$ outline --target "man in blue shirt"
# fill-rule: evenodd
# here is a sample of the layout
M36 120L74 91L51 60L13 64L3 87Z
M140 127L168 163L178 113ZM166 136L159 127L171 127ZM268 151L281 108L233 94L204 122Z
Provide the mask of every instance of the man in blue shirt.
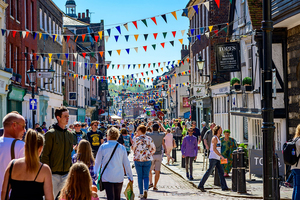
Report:
M201 143L201 138L202 140L200 131L196 126L196 121L192 121L193 134L197 139L198 144L200 141Z

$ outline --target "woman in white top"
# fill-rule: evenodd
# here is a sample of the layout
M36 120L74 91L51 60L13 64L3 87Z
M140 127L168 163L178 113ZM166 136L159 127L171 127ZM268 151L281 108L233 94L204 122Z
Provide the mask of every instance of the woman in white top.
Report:
M297 162L297 163L291 166L293 176L293 180L294 186L293 191L292 200L295 200L300 199L300 162ZM300 139L298 139L296 143L296 151L298 157L300 154ZM296 129L296 132L294 138L295 139L299 137L300 137L300 124L299 124Z
M221 144L220 137L222 134L222 129L220 125L218 125L214 127L213 132L213 137L211 142L209 160L209 168L204 175L199 184L198 187L202 192L205 192L204 185L208 178L211 174L214 168L217 167L221 183L221 187L223 191L229 190L228 189L224 176L224 172L223 167L220 162L220 159L224 159L224 158L221 154Z

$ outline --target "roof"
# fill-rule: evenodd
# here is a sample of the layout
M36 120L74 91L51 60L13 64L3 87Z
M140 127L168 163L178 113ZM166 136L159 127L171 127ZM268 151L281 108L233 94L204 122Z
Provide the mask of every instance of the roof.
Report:
M262 25L261 23L262 21L262 0L248 0L248 6L250 14L251 21L253 28L253 30L260 30Z
M88 26L90 25L81 21L71 17L67 15L64 15L63 18L63 22L64 26L78 26L76 27L81 26Z
M67 0L66 5L75 5L76 7L76 4L74 0Z

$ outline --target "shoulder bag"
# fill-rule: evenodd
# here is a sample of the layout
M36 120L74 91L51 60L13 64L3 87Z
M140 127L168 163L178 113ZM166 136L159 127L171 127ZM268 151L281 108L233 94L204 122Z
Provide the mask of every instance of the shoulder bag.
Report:
M98 175L98 179L97 186L98 190L102 191L104 190L104 186L102 180L102 176L104 172L107 167L107 166L112 158L117 148L119 143L117 143L108 161L103 169L100 173L101 173L99 177Z
M9 178L8 182L7 187L5 198L5 200L8 200L9 189L9 185L11 181L11 176L12 170L14 163L14 159L10 167L9 172Z

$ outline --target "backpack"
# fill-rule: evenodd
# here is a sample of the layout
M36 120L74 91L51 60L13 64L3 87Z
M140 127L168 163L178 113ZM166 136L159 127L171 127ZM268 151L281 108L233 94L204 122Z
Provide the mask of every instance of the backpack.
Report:
M293 165L297 163L298 166L298 163L300 155L298 156L297 157L296 148L296 143L299 138L299 137L293 140L294 141L286 142L283 146L283 151L284 163L287 165Z

